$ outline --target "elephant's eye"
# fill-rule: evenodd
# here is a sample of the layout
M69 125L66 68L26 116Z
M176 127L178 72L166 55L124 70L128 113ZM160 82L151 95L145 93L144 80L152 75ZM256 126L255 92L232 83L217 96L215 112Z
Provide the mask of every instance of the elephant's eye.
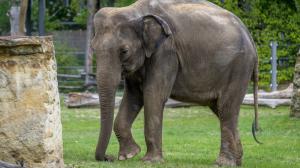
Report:
M121 49L120 50L120 55L122 56L127 54L129 50L128 48L123 48Z
M119 52L120 52L120 60L123 62L129 61L127 60L130 58L129 49L128 47L123 47L125 48L121 48Z

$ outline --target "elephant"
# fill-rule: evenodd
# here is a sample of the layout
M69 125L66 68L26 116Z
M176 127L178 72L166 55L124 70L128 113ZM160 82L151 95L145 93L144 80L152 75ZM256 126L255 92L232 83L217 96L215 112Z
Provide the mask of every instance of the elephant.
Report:
M94 16L95 34L91 44L96 56L97 68L96 72L98 89L100 100L101 128L95 154L96 161L111 161L112 157L106 154L107 146L113 129L119 143L119 149L118 160L126 160L137 155L142 150L132 136L131 129L133 123L139 112L144 108L144 132L147 151L142 160L146 162L158 162L163 161L162 142L162 128L164 105L169 97L179 101L196 103L203 106L208 106L220 121L221 139L220 151L215 163L220 166L241 166L243 152L238 130L238 118L241 104L246 93L249 82L253 81L255 105L255 116L257 120L258 60L257 51L253 40L248 30L239 18L230 12L210 2L203 0L139 0L128 7L108 7L100 9ZM116 91L123 77L125 83L124 94L116 117L114 120L114 103Z

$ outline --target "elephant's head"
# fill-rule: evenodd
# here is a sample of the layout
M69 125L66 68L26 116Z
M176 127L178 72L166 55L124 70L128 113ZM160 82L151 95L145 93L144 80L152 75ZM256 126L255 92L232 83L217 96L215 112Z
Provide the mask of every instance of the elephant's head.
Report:
M92 42L92 46L96 54L97 60L97 81L100 98L101 112L101 128L96 153L96 160L107 160L105 154L109 141L111 135L114 115L113 113L114 109L115 93L120 82L122 72L126 75L133 73L142 67L145 60L153 55L160 45L167 37L171 35L171 31L167 23L160 17L153 15L149 15L133 18L121 12L119 12L114 8L103 8L96 14L94 19L95 29L95 36Z

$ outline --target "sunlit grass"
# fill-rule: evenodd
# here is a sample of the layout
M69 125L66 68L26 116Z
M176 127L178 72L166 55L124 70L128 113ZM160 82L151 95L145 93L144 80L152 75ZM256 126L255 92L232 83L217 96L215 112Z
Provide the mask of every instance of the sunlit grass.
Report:
M193 167L214 167L213 164L218 155L219 149L220 133L218 120L208 108L204 107L197 107L170 109L166 109L164 113L163 142L163 147L165 162L158 164L146 164L140 161L140 159L146 151L145 146L143 130L143 111L137 118L132 129L135 139L142 148L142 153L130 160L122 161L117 161L110 163L96 162L94 158L94 152L98 136L99 128L99 110L95 108L93 109L68 109L62 106L63 137L64 143L64 157L65 163L68 167L85 168L110 167L114 168L123 167L137 168L142 167L184 167L188 168ZM263 131L258 134L258 138L265 144L259 146L253 139L251 133L251 124L254 112L252 106L242 106L239 124L241 138L244 149L243 167L247 167L252 168L256 167L261 168L300 168L300 120L289 118L289 107L280 107L276 109L272 109L263 107L260 108L260 125ZM118 144L116 138L113 133L108 150L108 153L117 157L118 149Z

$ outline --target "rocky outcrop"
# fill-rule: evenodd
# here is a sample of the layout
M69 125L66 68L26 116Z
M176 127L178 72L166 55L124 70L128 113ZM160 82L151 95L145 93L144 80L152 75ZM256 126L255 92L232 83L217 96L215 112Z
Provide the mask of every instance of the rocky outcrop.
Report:
M293 117L300 117L300 49L297 55L296 63L295 67L294 78L293 83L294 85L292 97L291 112L290 116Z
M57 83L56 64L54 54L53 42L51 37L0 37L0 160L11 163L23 163L25 168L60 168L64 166L62 148L62 131L60 115L60 104Z

